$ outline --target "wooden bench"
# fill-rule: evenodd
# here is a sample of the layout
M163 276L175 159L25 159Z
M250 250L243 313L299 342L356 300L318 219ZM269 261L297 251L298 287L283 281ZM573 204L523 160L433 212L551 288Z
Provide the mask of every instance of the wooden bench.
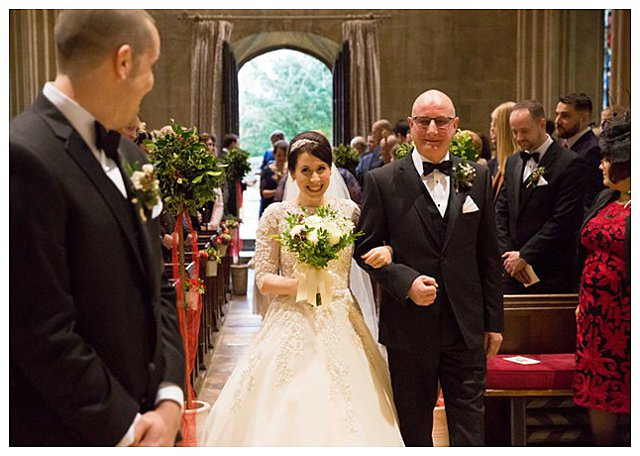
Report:
M584 411L573 405L571 384L576 335L575 310L579 300L576 294L556 295L505 295L504 301L505 331L499 357L488 363L487 388L485 397L486 415L486 445L502 445L523 446L529 444L574 444L586 438L586 417ZM502 360L505 355L520 355L541 361L540 365L522 366ZM549 386L543 388L530 386L535 384ZM498 372L503 369L512 370L512 372Z

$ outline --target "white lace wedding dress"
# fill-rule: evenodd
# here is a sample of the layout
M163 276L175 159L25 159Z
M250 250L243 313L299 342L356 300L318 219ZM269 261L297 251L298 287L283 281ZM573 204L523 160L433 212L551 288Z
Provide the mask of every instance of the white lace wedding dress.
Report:
M315 308L285 295L275 296L250 348L241 358L214 405L203 429L203 443L211 446L402 446L392 395L388 369L369 331L348 287L352 248L344 249L339 258L328 263L334 282L332 303ZM255 268L257 284L261 284L265 274L269 273L292 277L296 261L293 255L281 249L271 235L281 233L285 213L301 211L292 201L271 204L262 216L256 238ZM331 200L330 205L357 222L359 208L351 200Z

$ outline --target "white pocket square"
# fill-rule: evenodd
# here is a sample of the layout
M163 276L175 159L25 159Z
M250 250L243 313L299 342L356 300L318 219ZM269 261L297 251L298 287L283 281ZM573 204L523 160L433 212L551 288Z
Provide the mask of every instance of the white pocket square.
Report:
M468 213L478 211L480 210L470 195L467 195L462 208L462 213Z
M543 176L540 176L540 177L536 185L537 187L544 186L548 185L548 183Z

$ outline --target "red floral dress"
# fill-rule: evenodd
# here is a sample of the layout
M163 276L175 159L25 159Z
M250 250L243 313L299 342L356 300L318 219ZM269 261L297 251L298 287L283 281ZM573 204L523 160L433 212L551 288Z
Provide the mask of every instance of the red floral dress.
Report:
M630 215L631 209L612 201L586 224L581 234L581 242L587 253L582 273L577 321L577 342L574 402L579 406L615 413L630 413L631 393L631 314L630 281L624 277L626 264L624 244L625 238L625 218Z

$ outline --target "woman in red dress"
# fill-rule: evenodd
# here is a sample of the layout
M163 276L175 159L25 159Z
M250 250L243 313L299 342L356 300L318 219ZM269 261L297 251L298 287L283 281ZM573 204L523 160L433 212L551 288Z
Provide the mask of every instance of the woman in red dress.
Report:
M615 117L603 131L600 140L602 156L600 168L603 174L603 182L608 187L597 196L581 230L581 251L582 269L579 305L576 311L577 325L577 346L574 402L578 405L587 408L592 431L597 444L608 445L614 443L617 423L622 414L630 414L631 394L631 349L630 252L631 179L630 174L630 113Z

